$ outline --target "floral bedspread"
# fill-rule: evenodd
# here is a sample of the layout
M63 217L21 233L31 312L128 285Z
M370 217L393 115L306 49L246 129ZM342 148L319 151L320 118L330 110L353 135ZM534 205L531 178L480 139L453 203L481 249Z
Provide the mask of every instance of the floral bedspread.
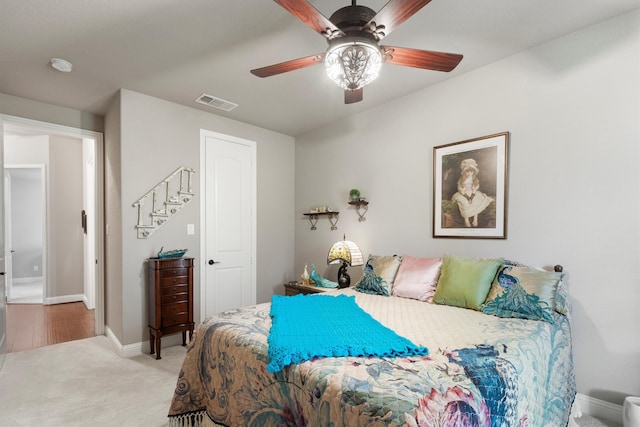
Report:
M356 296L357 303L379 321L416 344L430 348L429 355L398 358L341 357L317 359L289 366L272 375L264 369L268 363L269 303L225 312L208 319L200 326L189 348L179 376L169 412L170 425L279 426L515 426L566 426L575 394L569 318L557 314L554 324L540 321L499 318L472 310L443 306L402 298L363 294L350 290L334 291Z

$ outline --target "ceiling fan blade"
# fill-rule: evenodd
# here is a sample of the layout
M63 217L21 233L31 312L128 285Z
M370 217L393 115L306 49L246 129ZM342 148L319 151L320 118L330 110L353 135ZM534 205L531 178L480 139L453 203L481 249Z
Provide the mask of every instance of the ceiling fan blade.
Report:
M322 62L324 58L324 53L320 54L317 54L280 63L252 70L249 72L259 77L267 77L275 75L308 67Z
M305 0L273 0L315 31L328 38L331 38L338 34L344 35L342 31L337 27L327 18Z
M369 22L367 25L373 25L376 27L384 26L384 28L379 28L380 39L388 35L401 24L417 12L423 7L428 4L431 0L390 0Z
M384 52L385 62L393 64L431 70L447 72L451 71L459 64L464 55L448 53L422 50L398 47L390 46L381 46Z
M362 101L363 99L363 88L359 88L361 89L351 90L345 90L344 93L345 104L350 104Z

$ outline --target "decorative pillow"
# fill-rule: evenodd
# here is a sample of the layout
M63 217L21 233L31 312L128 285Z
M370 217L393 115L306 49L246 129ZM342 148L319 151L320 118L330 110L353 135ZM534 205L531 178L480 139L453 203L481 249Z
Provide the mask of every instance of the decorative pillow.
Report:
M445 255L443 261L441 273L433 300L436 304L448 305L479 310L485 300L497 271L503 261L502 259L478 259Z
M420 301L431 302L436 289L442 265L442 258L420 258L404 255L393 285L392 294L395 296L420 300Z
M555 274L560 274L560 279L558 283L553 306L555 311L563 315L568 315L571 311L571 304L569 300L569 289L568 274L563 272ZM548 272L548 271L542 268L528 266L528 265L515 261L505 260L503 264L522 267L527 267L541 271Z
M571 309L571 305L569 301L569 292L568 279L567 274L561 272L561 279L559 280L554 302L554 307L555 311L561 314L566 315L570 313Z
M387 296L391 294L393 283L401 263L403 257L395 256L378 256L370 255L364 267L364 274L362 278L355 287L356 290L364 293L375 294Z
M525 266L517 266L505 264L501 267L488 295L482 310L485 313L501 317L530 319L535 320L542 320L554 324L553 313L557 287L562 275L559 273L536 269Z

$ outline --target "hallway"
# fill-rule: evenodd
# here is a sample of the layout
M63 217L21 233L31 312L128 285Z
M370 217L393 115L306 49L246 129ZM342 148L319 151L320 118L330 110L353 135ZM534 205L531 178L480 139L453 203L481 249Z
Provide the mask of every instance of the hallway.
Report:
M15 352L54 344L86 338L95 336L94 321L94 310L88 310L83 302L50 305L32 304L7 304L7 353Z

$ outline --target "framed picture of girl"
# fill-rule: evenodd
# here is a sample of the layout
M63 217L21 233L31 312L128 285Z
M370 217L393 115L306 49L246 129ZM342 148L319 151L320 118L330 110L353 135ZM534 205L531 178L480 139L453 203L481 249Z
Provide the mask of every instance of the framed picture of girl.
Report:
M433 148L433 168L434 172L433 187L433 237L501 239L506 239L506 214L507 168L509 132L495 134L439 146Z

